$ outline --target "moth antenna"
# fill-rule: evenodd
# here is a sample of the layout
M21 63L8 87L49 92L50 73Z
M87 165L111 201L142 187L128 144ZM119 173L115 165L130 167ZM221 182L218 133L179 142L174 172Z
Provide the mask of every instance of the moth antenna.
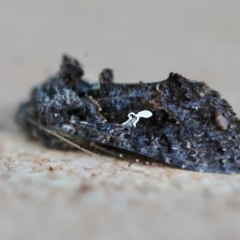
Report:
M93 142L91 142L90 145L96 149L97 149L104 152L105 153L106 153L110 154L114 156L118 156L119 157L117 154L112 151L108 150L105 148L98 145Z
M99 150L112 155L119 158L123 159L125 161L130 161L130 160L124 157L123 154L119 154L113 151L107 150L106 148L102 147L97 144L93 142L92 141L90 145L95 148Z
M87 154L99 157L99 155L93 153L93 152L86 150L88 149L83 148L80 146L76 144L62 136L55 132L39 124L30 118L28 117L26 117L26 119L28 122L41 130L45 131L45 132L50 134L61 140L66 143L82 151Z
M128 162L128 167L130 168L132 164L136 162L136 160L131 157L128 155L127 154L127 158L122 155L124 154L119 154L113 151L107 150L106 148L102 147L97 144L96 145L93 141L90 145L95 148L108 154L110 154L115 157L119 158L127 162Z

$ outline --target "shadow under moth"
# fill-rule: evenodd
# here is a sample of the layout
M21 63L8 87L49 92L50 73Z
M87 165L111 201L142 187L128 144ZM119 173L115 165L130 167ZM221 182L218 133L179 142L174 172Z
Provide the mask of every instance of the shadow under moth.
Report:
M91 84L83 79L84 72L78 61L64 55L60 70L55 76L51 77L44 83L35 87L32 91L29 100L21 105L16 116L17 121L29 135L51 148L66 149L76 147L87 152L92 148L98 147L102 151L108 152L113 149L119 153L125 152L138 154L148 158L155 162L162 163L178 168L204 172L225 173L240 173L240 151L239 147L240 121L236 116L228 102L220 97L219 93L211 89L204 82L191 81L176 73L171 73L167 79L159 82L131 84L113 84L113 71L109 69L103 70L100 74L98 83Z

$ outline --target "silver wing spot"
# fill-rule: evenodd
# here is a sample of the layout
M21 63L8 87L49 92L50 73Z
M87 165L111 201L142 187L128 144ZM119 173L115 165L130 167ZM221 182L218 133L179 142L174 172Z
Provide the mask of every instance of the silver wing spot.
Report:
M133 112L129 113L128 116L128 120L125 122L121 124L124 126L132 126L136 127L136 125L138 122L140 118L149 118L153 115L152 112L151 112L147 110L142 110L144 111L141 111L136 114Z

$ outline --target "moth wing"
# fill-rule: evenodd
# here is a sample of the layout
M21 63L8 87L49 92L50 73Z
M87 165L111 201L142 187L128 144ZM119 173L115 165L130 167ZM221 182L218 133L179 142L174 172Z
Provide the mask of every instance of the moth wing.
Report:
M90 123L77 121L72 125L75 129L74 140L71 133L70 136L75 143L83 135L85 136L85 140L95 142L107 148L115 147L117 149L139 154L139 155L150 158L154 162L164 163L168 165L183 169L204 172L223 172L220 168L212 167L214 168L209 167L206 163L199 163L195 157L190 155L194 155L194 151L185 147L183 142L175 149L176 153L172 152L168 152L165 148L152 143L147 137L146 132L142 131L143 132L136 131L136 128L130 126L129 128L132 133L130 140L125 132L118 129L122 127L118 124L104 123Z

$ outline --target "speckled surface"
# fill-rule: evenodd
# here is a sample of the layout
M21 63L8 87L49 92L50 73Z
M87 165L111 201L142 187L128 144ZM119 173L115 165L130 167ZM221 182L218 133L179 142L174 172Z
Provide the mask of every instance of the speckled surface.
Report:
M65 152L46 149L38 143L27 139L14 124L13 116L20 101L27 97L31 87L56 70L62 53L66 52L80 59L84 63L88 78L95 80L103 67L114 67L117 82L155 81L164 79L170 71L178 72L192 79L204 80L213 88L218 90L230 101L238 115L240 114L239 99L240 53L239 42L240 38L239 21L239 2L211 1L190 2L168 1L99 1L95 3L88 1L20 1L0 1L0 26L1 32L0 45L0 112L0 225L1 239L59 239L173 239L196 240L200 239L237 240L240 235L240 175L226 175L208 174L177 170L164 167L132 164L108 157L94 157L78 152Z
M23 141L21 134L1 133L1 139L0 190L0 224L2 239L129 239L146 239L150 235L155 239L159 238L168 239L174 239L178 236L183 236L179 239L237 239L239 231L240 193L240 176L228 176L196 173L184 171L133 164L129 167L128 163L111 159L98 159L76 152L68 152L50 151L28 140Z

